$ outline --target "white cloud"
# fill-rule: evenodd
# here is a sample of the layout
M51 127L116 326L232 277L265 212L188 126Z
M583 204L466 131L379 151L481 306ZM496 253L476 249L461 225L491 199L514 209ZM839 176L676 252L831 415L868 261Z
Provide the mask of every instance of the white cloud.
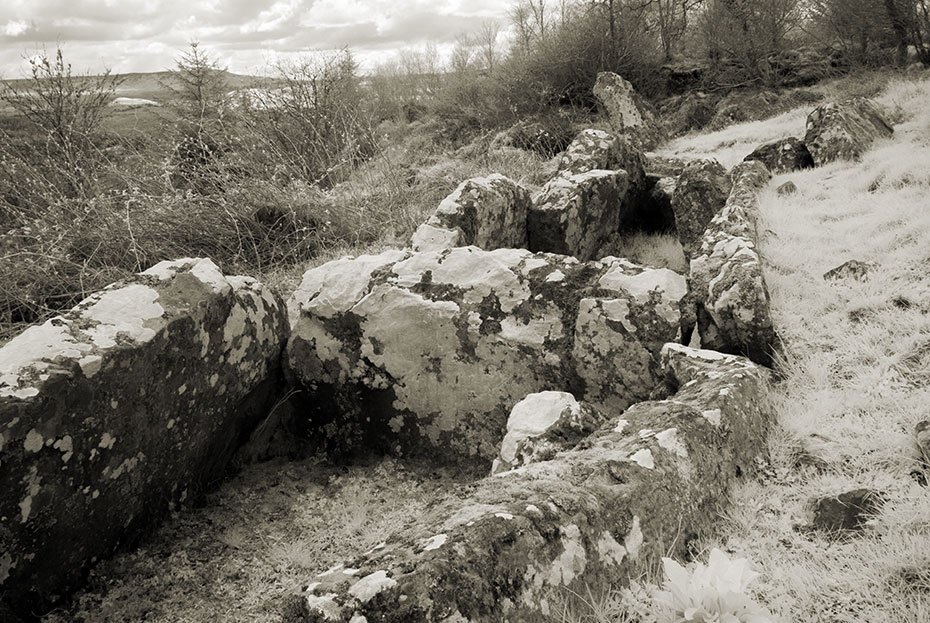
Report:
M29 30L30 26L26 21L20 20L9 20L5 26L3 31L5 35L12 37L17 37Z

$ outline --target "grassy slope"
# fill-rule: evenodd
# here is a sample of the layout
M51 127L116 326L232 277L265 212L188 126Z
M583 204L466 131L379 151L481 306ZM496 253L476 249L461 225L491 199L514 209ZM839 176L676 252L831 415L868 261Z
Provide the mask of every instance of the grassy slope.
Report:
M757 589L782 623L828 622L913 623L930 621L930 495L909 474L918 468L914 431L917 421L930 418L930 199L930 113L925 103L930 94L930 80L894 82L877 100L900 122L893 139L877 143L860 164L846 162L776 177L761 200L763 236L761 243L776 324L787 348L779 367L785 378L773 388L780 426L771 440L771 461L760 481L748 483L735 492L732 508L722 515L721 537L704 543L754 560L764 574ZM887 499L885 506L862 534L849 539L832 539L795 530L809 520L809 501L815 496L839 493L859 487L877 488ZM718 134L677 141L676 150L716 154L729 165L736 154L733 137L745 138L741 154L782 132L803 133L803 111L794 111L770 121L730 128ZM879 265L866 281L825 282L823 273L851 258ZM795 196L780 197L771 190L789 178L800 188Z

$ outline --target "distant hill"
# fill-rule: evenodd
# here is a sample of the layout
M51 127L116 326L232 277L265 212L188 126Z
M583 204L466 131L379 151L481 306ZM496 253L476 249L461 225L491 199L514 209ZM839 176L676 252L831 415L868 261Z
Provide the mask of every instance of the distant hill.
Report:
M173 71L161 71L159 72L117 74L120 84L115 93L114 98L121 97L145 99L163 102L170 97L170 87L179 85ZM230 90L258 87L267 83L269 79L258 76L236 74L226 71L221 71L226 80ZM29 79L6 80L11 85L21 88L28 87Z

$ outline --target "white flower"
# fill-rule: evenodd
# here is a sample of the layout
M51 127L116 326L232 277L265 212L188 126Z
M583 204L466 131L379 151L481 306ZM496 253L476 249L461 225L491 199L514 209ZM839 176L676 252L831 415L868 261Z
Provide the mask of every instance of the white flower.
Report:
M677 623L772 623L773 619L770 613L746 594L747 586L760 575L751 570L746 559L730 559L717 548L711 552L708 564L696 563L690 571L672 559L663 558L663 564L667 578L662 591L656 592L656 601L667 608L668 620Z

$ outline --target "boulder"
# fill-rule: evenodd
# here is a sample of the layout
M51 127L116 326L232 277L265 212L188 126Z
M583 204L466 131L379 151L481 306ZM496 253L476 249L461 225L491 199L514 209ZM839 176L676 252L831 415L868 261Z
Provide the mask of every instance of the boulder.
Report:
M796 194L798 190L797 186L791 181L787 181L777 187L776 192L779 195L784 196Z
M679 176L690 161L678 158L651 155L646 157L645 164L645 172L647 176L651 176L657 178L672 178L676 179Z
M797 138L791 137L760 146L747 156L744 161L756 160L762 162L774 175L814 167L814 161L806 145Z
M629 188L629 175L624 171L594 170L569 176L558 176L546 184L536 197L527 217L529 249L533 251L571 255L583 261L595 259L598 251L610 240L610 236L618 231L623 217L624 198Z
M646 161L643 153L633 145L629 137L599 130L588 129L579 134L562 156L559 163L559 175L565 177L594 170L614 170L621 169L627 173L628 187L621 201L619 231L625 233L635 231L662 232L674 230L674 219L669 202L661 193L655 194L657 180L647 176L645 171Z
M778 93L768 90L754 91L737 89L727 94L716 104L714 117L709 124L710 128L716 130L737 123L763 119L773 116L778 111L779 97Z
M882 503L882 495L874 490L862 488L842 493L835 496L827 496L814 500L812 504L813 518L808 529L831 533L859 531L864 527L866 521L880 510Z
M488 250L499 248L525 248L527 244L526 221L531 199L529 192L517 183L500 174L493 174L485 178L472 178L461 183L456 190L444 199L430 218L414 233L411 244L414 249L420 251L439 250L452 247L473 245Z
M383 452L429 455L473 471L487 473L504 437L507 419L515 404L531 393L558 389L616 410L647 397L658 381L658 354L662 344L679 337L680 301L686 291L685 278L666 269L646 269L616 258L582 264L573 258L506 248L490 252L473 247L463 247L439 252L417 253L389 251L377 256L341 259L308 271L289 305L293 330L287 347L286 366L294 383L309 390L298 410L308 429L308 437L322 448L336 453Z
M587 129L580 132L559 159L558 173L566 177L595 170L613 170L622 169L627 172L631 183L638 183L644 176L645 159L642 152L633 145L629 137L601 130Z
M874 140L892 136L893 130L874 103L870 100L860 97L838 102L827 103L817 108L808 115L804 141L816 165L822 165L838 159L857 160L869 149Z
M573 448L579 441L594 432L606 419L588 403L579 403L569 392L547 391L531 394L516 404L508 417L505 435L501 444L500 454L492 466L492 474L503 472L534 462L551 459L560 451Z
M69 312L27 330L0 348L0 459L0 588L5 598L24 612L39 611L77 586L90 564L132 541L182 501L196 499L201 491L223 475L228 459L269 407L276 384L279 355L288 331L282 300L257 282L247 277L225 277L209 259L186 259L159 264L133 278L94 294Z
M689 162L683 169L679 177L671 203L678 235L687 259L700 247L701 237L713 217L724 207L732 185L726 169L715 160L702 159Z
M823 279L834 281L844 279L862 281L866 280L870 272L878 267L876 264L853 259L846 262L828 271L823 274Z
M665 137L664 133L657 122L655 114L648 103L635 91L630 83L617 74L610 72L599 72L593 91L606 113L614 129L620 133L630 136L638 147L648 150L655 148Z
M680 136L690 131L703 129L711 123L716 113L716 106L720 97L697 91L670 98L662 103L660 107L660 116L662 129L670 136Z
M765 397L765 373L743 358L669 344L662 350L663 372L678 390L670 399L636 404L625 412L613 414L599 429L573 448L474 483L432 507L429 512L375 548L312 579L303 595L301 616L310 621L456 621L461 623L542 622L551 620L550 599L555 590L598 594L621 587L665 556L684 557L695 540L719 526L719 509L728 502L729 490L742 474L752 474L756 457L765 452L765 437L772 415Z
M723 352L742 354L763 365L771 365L776 341L768 294L758 253L756 249L758 208L757 192L769 182L770 174L759 161L751 161L737 165L733 171L733 188L723 210L713 217L702 238L700 248L690 262L690 279L691 293L695 298L698 328L702 346Z

